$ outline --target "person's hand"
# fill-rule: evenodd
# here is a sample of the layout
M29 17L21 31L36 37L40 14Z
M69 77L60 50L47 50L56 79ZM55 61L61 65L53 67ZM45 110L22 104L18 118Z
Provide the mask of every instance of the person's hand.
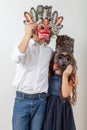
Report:
M72 65L69 64L63 73L63 75L67 76L67 77L71 74L73 69Z
M33 23L27 23L25 26L25 36L27 36L31 37L33 35L33 31L35 28L35 24Z

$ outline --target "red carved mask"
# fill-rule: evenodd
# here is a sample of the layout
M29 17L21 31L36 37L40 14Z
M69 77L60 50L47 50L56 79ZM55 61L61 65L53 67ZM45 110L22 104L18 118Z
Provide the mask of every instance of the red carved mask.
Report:
M50 28L49 24L47 20L44 20L42 23L37 25L37 35L40 40L49 40L49 38L51 34L51 26Z
M50 27L39 25L38 26L37 31L37 35L40 40L48 40L51 33L50 29L48 28Z

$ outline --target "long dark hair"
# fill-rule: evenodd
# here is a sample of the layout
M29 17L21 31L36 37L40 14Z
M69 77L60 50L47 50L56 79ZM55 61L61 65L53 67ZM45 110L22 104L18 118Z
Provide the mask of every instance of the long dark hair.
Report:
M76 88L78 87L74 86L72 88L72 92L69 96L69 97L66 98L69 99L70 103L72 104L70 105L75 105L75 104L77 100L77 95ZM74 82L73 79L75 79L76 74L77 72L77 68L76 61L73 54L72 56L71 54L71 58L72 57L74 62L73 66L73 70L71 74L68 79L68 81L70 81ZM52 58L50 62L49 68L49 72L50 76L53 75L54 75L55 71L53 70L54 60L55 53L54 53ZM64 99L62 96L62 92L61 94L61 98Z

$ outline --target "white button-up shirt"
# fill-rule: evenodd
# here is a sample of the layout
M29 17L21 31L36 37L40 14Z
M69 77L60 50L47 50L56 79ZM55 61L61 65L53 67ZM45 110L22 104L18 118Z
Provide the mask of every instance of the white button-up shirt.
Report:
M51 59L53 52L51 48L44 44L40 45L37 43L32 39L31 39L27 49L25 53L21 53L17 47L16 47L12 53L12 60L17 63L16 75L14 80L13 85L18 91L24 92L29 94L42 93L42 92L47 93L48 89L48 77L49 63Z

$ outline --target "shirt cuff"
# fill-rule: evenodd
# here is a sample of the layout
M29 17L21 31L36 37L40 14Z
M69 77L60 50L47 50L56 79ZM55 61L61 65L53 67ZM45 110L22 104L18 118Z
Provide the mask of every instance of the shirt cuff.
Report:
M19 47L16 47L13 52L12 55L12 60L17 63L19 63L23 62L26 52L25 53L19 52L21 51L17 48Z

